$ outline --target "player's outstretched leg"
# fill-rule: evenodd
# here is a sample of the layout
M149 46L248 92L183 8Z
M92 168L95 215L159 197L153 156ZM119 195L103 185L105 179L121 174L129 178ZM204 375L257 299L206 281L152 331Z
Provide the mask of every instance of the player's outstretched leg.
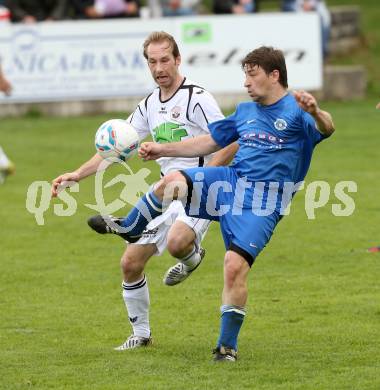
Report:
M137 241L141 238L141 235L133 236L126 232L121 226L122 218L115 217L111 215L96 215L89 218L87 222L90 227L95 231L100 234L115 234L119 236L124 240L129 241L127 242L133 243Z
M120 219L119 223L121 228L124 228L123 234L132 237L140 237L146 228L149 222L163 213L163 204L165 198L165 204L170 204L175 199L184 199L187 195L187 186L185 178L180 171L176 171L167 175L156 184L154 190L145 194L131 210L125 218Z
M152 191L143 196L131 210L127 216L123 218L117 218L110 216L105 216L97 215L92 217L88 220L88 224L92 229L101 234L117 234L125 240L131 243L136 242L141 236L146 227L151 220L162 214L162 203Z

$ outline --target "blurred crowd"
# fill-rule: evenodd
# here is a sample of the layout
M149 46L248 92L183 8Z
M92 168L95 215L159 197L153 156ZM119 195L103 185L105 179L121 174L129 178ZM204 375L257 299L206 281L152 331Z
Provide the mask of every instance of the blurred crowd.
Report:
M205 2L200 0L77 0L0 0L0 6L9 11L9 17L12 22L32 23L36 22L69 19L85 19L123 17L161 17L195 15L206 12ZM258 12L260 4L266 0L211 0L212 12L216 14L242 14ZM283 11L316 11L323 14L327 9L324 0L279 0L279 5Z
M197 15L205 12L206 8L203 0L74 0L0 0L0 21L7 19L16 23L33 23L43 21L48 21L72 19L126 18L138 18L182 16ZM323 53L326 54L330 28L330 16L324 0L279 0L279 8L285 12L301 12L316 11L321 19ZM260 11L260 4L266 0L213 0L206 3L211 6L211 11L216 14L246 14Z

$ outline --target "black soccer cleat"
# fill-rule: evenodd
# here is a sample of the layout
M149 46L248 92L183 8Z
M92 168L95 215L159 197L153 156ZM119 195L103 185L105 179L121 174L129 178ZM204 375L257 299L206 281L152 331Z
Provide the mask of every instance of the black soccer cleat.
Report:
M213 350L214 358L213 360L216 362L222 361L235 362L237 359L237 353L234 349L222 346L220 346Z
M125 232L123 232L124 228L121 225L122 218L113 217L112 215L106 215L104 216L100 215L96 215L89 218L87 222L90 227L95 231L100 234L115 234L119 236L126 241L133 243L137 241L141 238L141 235L137 236L132 236Z

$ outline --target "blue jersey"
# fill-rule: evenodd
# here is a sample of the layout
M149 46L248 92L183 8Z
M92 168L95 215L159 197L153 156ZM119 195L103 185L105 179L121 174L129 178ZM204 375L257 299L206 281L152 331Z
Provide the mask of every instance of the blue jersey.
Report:
M298 183L304 179L309 167L314 147L326 137L317 130L315 121L312 116L301 109L292 94L288 94L272 105L264 105L254 102L239 103L235 112L227 118L209 124L211 135L217 144L224 147L233 142L238 141L239 149L232 164L238 175L254 182L278 182L280 192L284 182Z

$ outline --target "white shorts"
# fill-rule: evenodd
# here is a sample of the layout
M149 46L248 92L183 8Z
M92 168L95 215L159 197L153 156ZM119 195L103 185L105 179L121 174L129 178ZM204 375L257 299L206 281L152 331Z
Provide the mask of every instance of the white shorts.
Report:
M136 245L155 244L157 248L155 255L159 256L163 253L167 246L167 236L169 230L176 220L183 222L187 225L194 231L196 236L195 245L199 247L207 231L211 221L203 219L188 217L185 212L182 203L179 201L173 201L167 210L160 216L152 220L144 231L141 238L134 244Z

